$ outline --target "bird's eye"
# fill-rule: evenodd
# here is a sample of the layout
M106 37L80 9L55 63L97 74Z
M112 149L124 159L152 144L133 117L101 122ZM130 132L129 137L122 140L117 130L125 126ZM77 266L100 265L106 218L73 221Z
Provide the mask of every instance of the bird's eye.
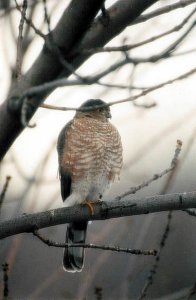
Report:
M101 108L100 107L99 112L102 112L103 110L103 108Z

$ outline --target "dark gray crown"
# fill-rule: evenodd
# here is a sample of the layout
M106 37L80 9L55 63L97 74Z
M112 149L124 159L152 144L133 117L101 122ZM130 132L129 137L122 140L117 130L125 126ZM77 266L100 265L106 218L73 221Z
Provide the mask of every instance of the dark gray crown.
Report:
M93 109L93 107L97 108L95 107L105 105L108 104L102 100L98 99L90 99L86 101L79 107L81 108L85 108L92 107Z

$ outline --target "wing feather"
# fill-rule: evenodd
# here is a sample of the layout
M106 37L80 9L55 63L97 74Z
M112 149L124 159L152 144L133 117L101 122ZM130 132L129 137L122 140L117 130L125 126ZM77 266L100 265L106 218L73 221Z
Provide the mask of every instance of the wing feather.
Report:
M62 163L62 159L67 140L67 133L71 126L71 122L72 124L71 120L70 122L66 124L66 125L61 131L58 138L57 144L57 148L59 163L59 174L61 185L61 195L64 202L71 193L71 183L72 185L71 173L64 170Z

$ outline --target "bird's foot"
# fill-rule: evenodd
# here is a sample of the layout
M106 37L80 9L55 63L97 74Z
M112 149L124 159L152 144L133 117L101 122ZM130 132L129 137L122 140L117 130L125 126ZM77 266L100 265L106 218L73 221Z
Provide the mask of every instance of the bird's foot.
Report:
M90 211L91 215L94 215L94 209L93 205L98 202L100 202L100 200L93 201L87 200L89 201L86 200L81 203L83 205L87 205Z

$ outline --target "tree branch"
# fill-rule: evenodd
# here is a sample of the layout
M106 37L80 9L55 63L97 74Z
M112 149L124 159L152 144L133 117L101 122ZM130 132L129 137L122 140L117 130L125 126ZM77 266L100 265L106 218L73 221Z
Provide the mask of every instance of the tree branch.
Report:
M18 80L21 76L21 72L22 58L23 55L22 50L23 33L23 30L25 19L27 7L27 0L23 0L23 5L22 9L20 22L19 25L19 31L17 45L17 49L16 66L16 76ZM17 5L17 2L16 3Z
M8 263L4 263L3 265L2 263L3 273L3 283L4 287L3 288L3 296L4 296L3 300L9 299L8 298L9 294L8 283L8 279L9 279L8 275L9 267Z
M145 298L146 298L149 287L153 284L155 275L156 275L160 260L162 252L165 246L166 241L167 241L170 230L172 217L173 217L172 212L173 211L169 211L167 218L167 223L160 242L160 247L154 263L150 271L149 272L147 279L141 292L137 300L141 300Z
M131 194L135 194L138 190L140 190L145 187L146 187L154 181L155 181L167 174L175 168L177 164L179 155L181 151L182 143L182 141L181 140L177 140L177 143L174 155L171 162L170 167L169 167L161 172L157 174L155 174L149 179L138 185L139 186L132 187L127 191L117 197L116 200L119 200Z
M133 58L132 56L132 61L134 64L143 63L147 63L151 62L154 63L162 59L172 57L172 55L171 55L177 48L187 37L190 33L195 27L196 23L195 19L186 30L180 37L178 37L176 41L171 43L171 45L170 45L160 53L153 55L149 57L143 58Z
M194 10L179 24L173 27L173 28L162 33L151 37L140 42L133 44L129 44L118 46L111 47L97 48L90 49L86 50L84 48L83 52L94 54L96 53L115 52L122 51L122 52L131 50L136 48L147 44L155 41L170 34L175 32L178 31L183 28L185 24L186 24L196 11L196 8L194 8Z
M130 23L130 25L136 24L147 21L150 19L158 16L172 11L177 9L182 8L195 3L195 0L181 0L177 2L176 3L165 6L161 8L155 10L155 11L142 15L135 20L134 22Z
M13 235L26 232L32 232L39 229L57 225L80 221L101 220L126 216L137 215L158 212L172 210L180 210L190 208L196 208L196 192L191 192L187 193L181 193L161 195L157 195L145 198L141 198L109 202L94 203L94 215L90 214L87 206L83 205L78 205L71 207L55 209L49 211L21 216L11 220L5 221L0 223L0 239Z
M6 193L11 179L11 176L7 176L6 179L5 183L2 190L0 194L0 211L1 213L1 209L5 196Z
M141 92L133 96L131 96L127 98L115 101L110 102L105 105L101 105L97 106L97 108L101 108L106 106L110 106L122 103L133 101L150 93L165 86L173 83L177 81L182 80L188 77L193 75L196 71L196 67L192 69L181 75L174 78L161 83L145 89ZM52 83L47 83L41 86L39 86L32 88L23 95L21 96L24 97L24 98L38 93L38 94L42 92L42 90L50 89L48 88L51 86L62 86L66 84L71 85L70 81L66 79L61 79L51 82ZM61 107L45 104L39 105L44 108L57 110L66 111L70 111L74 110L76 111L80 110L78 108L70 107ZM74 80L72 81L73 85L78 84L84 84L78 80ZM92 107L88 107L88 110L92 109ZM99 77L98 74L97 77Z

